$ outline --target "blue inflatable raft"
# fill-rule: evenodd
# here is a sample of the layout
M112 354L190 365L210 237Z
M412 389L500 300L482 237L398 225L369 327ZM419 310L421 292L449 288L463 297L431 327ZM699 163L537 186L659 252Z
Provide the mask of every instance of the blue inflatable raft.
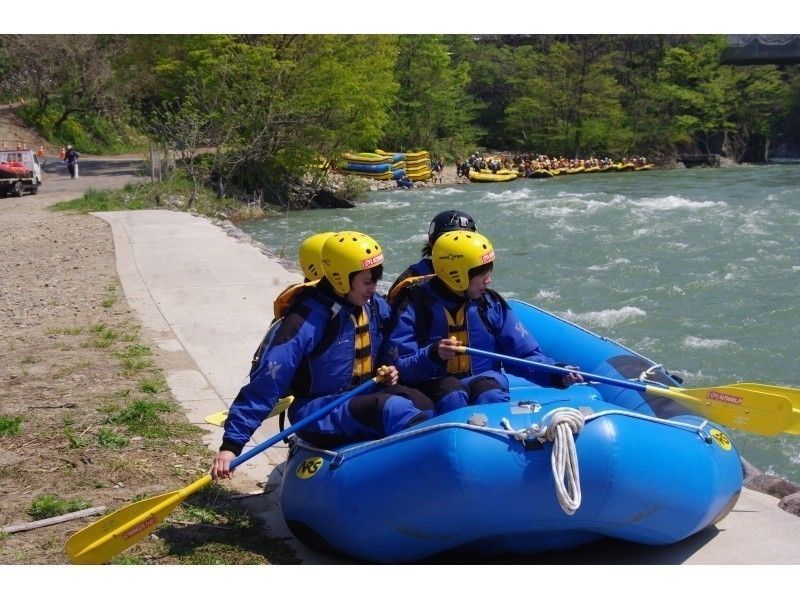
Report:
M390 563L415 561L450 550L496 556L507 553L529 555L548 550L568 549L606 537L656 545L676 543L722 519L733 507L743 486L740 457L721 427L693 414L669 399L653 399L638 392L609 385L574 385L566 390L543 388L511 376L511 403L468 407L443 415L388 438L325 451L298 441L291 451L282 486L282 511L289 528L300 540L317 549L338 552L360 560ZM618 344L525 303L511 301L512 307L552 357L608 377L658 379L675 387L678 382L656 364Z

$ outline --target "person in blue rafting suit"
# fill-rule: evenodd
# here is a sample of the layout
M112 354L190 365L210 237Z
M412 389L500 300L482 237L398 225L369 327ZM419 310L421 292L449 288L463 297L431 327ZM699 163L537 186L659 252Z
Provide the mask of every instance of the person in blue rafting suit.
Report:
M446 210L437 214L431 221L428 228L428 239L422 250L422 258L402 272L392 284L387 293L387 299L392 303L396 294L403 286L402 282L412 278L432 275L434 271L431 259L432 247L437 239L446 232L458 230L466 230L474 232L477 230L475 220L465 212L457 210Z
M397 301L395 323L387 344L387 361L398 368L400 383L418 387L434 401L438 413L444 413L468 405L510 401L508 381L501 368L543 386L566 387L583 379L577 371L564 375L547 373L512 363L504 364L495 359L458 353L453 350L456 345L464 345L483 350L549 364L556 362L542 352L536 340L497 292L489 289L495 256L492 244L481 234L469 231L446 232L438 238L432 249L432 260L435 276L408 287Z
M362 233L346 231L333 234L326 240L322 250L324 276L316 286L312 295L292 306L264 351L259 367L234 400L225 423L222 445L212 464L211 473L215 479L230 477L230 462L241 450L281 397L289 393L296 397L289 410L290 421L297 421L317 411L342 394L375 375L385 327L390 315L387 302L374 292L382 273L383 251L375 240ZM430 399L416 389L393 385L371 393L354 397L327 415L298 431L299 437L318 446L330 447L354 441L379 438L405 429L434 415L434 407ZM397 382L397 370L389 366L384 377Z

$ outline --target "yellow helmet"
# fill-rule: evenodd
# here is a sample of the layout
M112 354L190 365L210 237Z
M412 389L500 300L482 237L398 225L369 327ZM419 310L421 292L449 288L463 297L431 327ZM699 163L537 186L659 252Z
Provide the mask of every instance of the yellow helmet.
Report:
M322 262L322 249L326 240L335 233L332 232L324 232L310 236L301 243L299 247L299 260L300 266L306 278L311 281L318 280L322 278L324 274L324 270Z
M436 241L432 249L432 261L435 274L451 289L458 292L463 292L470 286L469 271L473 268L493 262L495 258L494 250L490 241L484 236L476 232L466 231L452 231L442 234Z
M332 235L327 239L322 249L322 259L325 277L339 294L345 295L351 290L350 281L350 275L364 270L370 269L383 263L384 257L382 248L374 239L365 234L352 231L343 231Z

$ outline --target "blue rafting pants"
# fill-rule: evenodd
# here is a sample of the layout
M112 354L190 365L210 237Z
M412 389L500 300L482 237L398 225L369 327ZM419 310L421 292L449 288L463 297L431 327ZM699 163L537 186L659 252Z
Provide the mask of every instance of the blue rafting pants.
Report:
M477 405L493 403L506 402L510 401L509 385L506 376L493 370L489 370L484 372L460 379L450 376L436 380L423 386L422 389L434 402L437 414L446 413L470 405Z
M353 442L376 439L390 435L433 417L435 413L434 402L419 390L399 385L384 387L373 393L356 396L323 417L310 423L297 433L304 440L321 447L331 447ZM289 412L290 421L297 421L324 407L328 403L336 399L340 395L331 395L307 401L297 407L291 406Z

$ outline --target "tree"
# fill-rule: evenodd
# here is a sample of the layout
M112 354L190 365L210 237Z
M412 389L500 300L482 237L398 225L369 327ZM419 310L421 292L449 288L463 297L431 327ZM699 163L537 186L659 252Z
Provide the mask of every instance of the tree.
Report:
M579 156L601 153L615 154L626 151L630 141L629 132L625 129L620 101L621 89L611 73L612 63L609 55L590 45L572 45L562 42L553 42L546 53L540 52L529 46L518 47L514 53L515 75L510 81L516 94L506 110L505 125L509 139L514 138L518 147L547 153L552 155Z
M382 143L388 148L404 150L427 149L436 153L459 154L474 146L480 131L472 122L480 105L466 94L466 87L469 81L469 64L465 61L454 62L451 58L445 36L435 35L402 35L400 38L395 71L399 89L390 113L391 117Z
M32 95L36 101L38 114L43 115L51 106L59 110L51 128L58 130L71 115L77 113L100 113L118 116L120 108L124 105L113 66L114 61L126 48L125 36L99 35L4 35L2 41L4 46L13 50L8 53L10 65L9 71L2 84L6 92L16 91L21 95Z

